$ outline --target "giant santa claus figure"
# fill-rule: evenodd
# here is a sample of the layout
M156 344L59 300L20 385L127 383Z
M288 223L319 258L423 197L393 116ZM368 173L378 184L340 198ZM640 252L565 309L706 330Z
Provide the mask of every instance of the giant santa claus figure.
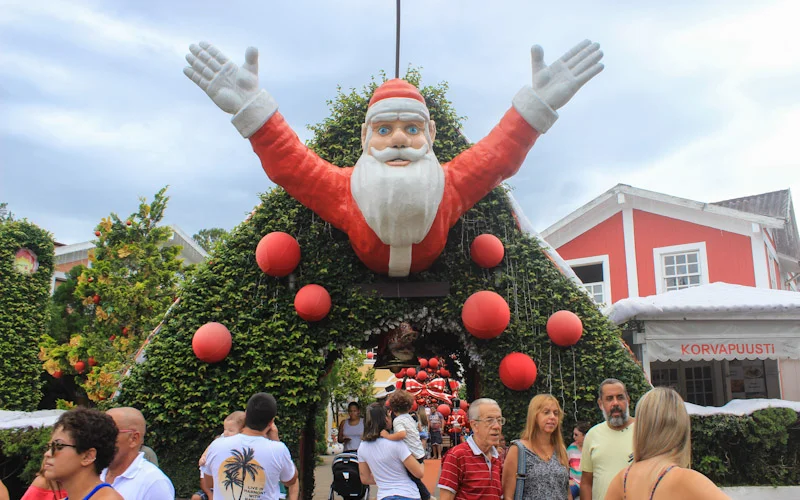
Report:
M545 133L558 117L556 110L562 106L589 80L602 70L600 45L585 40L548 67L544 64L542 48L532 47L533 82L517 93L510 108L495 128L482 140L446 164L440 164L434 153L435 128L424 99L416 87L401 79L389 80L376 89L371 99L361 133L363 152L355 167L339 168L320 158L302 143L278 111L277 103L267 91L258 88L258 51L252 47L246 50L244 66L239 67L212 45L205 42L191 46L184 73L206 92L221 109L233 115L232 122L243 136L249 139L269 178L329 223L347 233L355 253L373 271L391 276L404 276L427 269L444 249L449 230L464 213L501 182L516 173L539 135Z

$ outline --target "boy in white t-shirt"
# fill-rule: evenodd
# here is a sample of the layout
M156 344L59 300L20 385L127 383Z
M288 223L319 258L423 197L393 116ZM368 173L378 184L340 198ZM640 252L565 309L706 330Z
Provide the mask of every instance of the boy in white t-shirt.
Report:
M393 430L391 434L385 430L381 431L381 437L394 441L403 441L419 463L424 464L425 450L422 445L420 437L417 423L409 413L414 403L414 397L406 391L402 390L398 390L393 392L389 398L389 405L392 412L395 416L393 420ZM429 500L431 496L425 484L418 478L409 473L409 477L414 481L419 490L421 500Z

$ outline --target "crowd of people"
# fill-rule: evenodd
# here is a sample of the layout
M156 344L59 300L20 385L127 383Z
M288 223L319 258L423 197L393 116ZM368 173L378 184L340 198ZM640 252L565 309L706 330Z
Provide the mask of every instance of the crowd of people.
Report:
M438 482L440 500L533 500L568 499L592 500L696 498L711 499L728 498L713 482L689 467L691 456L690 420L681 397L671 388L658 387L651 390L638 401L635 420L630 414L630 400L623 382L608 378L599 385L598 404L605 421L593 426L579 421L572 430L573 443L566 447L562 425L565 417L557 399L549 394L536 395L529 403L523 433L506 448L503 430L506 420L498 403L488 398L477 399L469 406L464 424L472 433L442 453L443 416L437 411L421 408L413 414L414 397L401 389L389 396L388 407L376 402L367 407L363 419L358 402L348 405L348 417L339 427L338 439L346 451L358 454L358 475L363 485L377 485L377 500L431 500L431 494L423 482L426 458L442 458ZM142 413L133 408L114 408L104 413L93 409L79 408L63 413L54 426L40 470L22 500L92 499L156 500L176 498L170 479L146 457L142 447L147 425ZM201 488L191 500L212 500L215 490L220 498L256 498L297 500L299 493L298 473L287 447L280 440L275 422L277 403L269 393L257 393L249 399L246 410L231 413L223 423L223 433L210 444L199 460ZM0 482L0 500L9 496Z

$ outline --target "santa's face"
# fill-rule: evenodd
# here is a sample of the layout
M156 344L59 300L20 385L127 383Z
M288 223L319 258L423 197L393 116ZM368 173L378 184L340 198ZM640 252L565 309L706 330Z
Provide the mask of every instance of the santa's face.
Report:
M398 151L404 148L410 148L414 150L418 150L427 144L427 138L424 133L425 122L421 120L394 120L392 121L376 121L371 124L367 144L367 150L386 151L388 147ZM395 158L385 162L388 166L399 167L405 167L411 162L407 159Z
M415 116L411 119L379 120L367 125L364 152L356 164L351 179L351 192L368 225L385 244L400 247L420 243L428 233L435 217L444 192L444 172L432 151L429 138L433 134L425 133L426 122Z

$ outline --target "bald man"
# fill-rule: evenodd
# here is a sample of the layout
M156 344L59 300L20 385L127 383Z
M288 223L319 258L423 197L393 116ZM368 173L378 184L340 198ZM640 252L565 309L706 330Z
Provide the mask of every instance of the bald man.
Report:
M175 500L174 488L169 478L156 466L144 458L144 453L140 451L143 442L146 429L146 422L141 412L135 408L127 407L110 409L106 412L115 422L119 430L117 441L117 451L111 463L101 474L101 479L109 484L126 500Z

